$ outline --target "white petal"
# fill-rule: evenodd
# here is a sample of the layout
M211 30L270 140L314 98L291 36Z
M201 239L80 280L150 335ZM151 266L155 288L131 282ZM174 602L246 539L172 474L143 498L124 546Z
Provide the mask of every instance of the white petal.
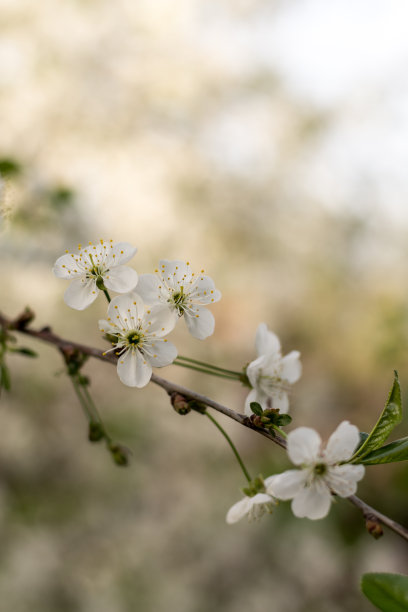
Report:
M289 401L288 394L284 391L277 389L271 391L272 405L272 409L278 409L282 414L289 412Z
M229 510L226 517L226 523L231 524L237 522L247 514L251 506L251 497L244 497L244 498L232 506Z
M211 335L214 331L215 323L214 317L210 311L204 307L194 305L193 314L186 312L184 314L185 321L189 331L195 338L204 339Z
M118 359L117 370L121 382L128 386L141 388L145 386L150 380L152 373L152 368L150 364L138 350L134 351L130 349Z
M99 320L98 323L99 328L102 332L111 334L115 334L118 332L117 328L108 321L106 320Z
M134 329L143 318L145 311L143 300L139 295L134 292L128 293L130 294L116 296L110 303L108 309L108 314L114 324L121 328L129 329Z
M343 421L336 429L330 437L324 452L324 456L328 464L332 464L350 459L360 440L358 428L347 421Z
M296 465L310 465L316 462L318 458L321 445L321 439L318 433L313 429L306 427L299 427L288 434L287 443L287 452L292 462Z
M258 380L260 372L263 368L264 360L264 356L262 356L249 363L246 370L246 373L253 388L258 387Z
M124 242L120 242L112 245L112 249L108 244L107 247L106 266L110 268L113 266L122 265L130 261L137 252L137 248L133 247L130 243Z
M79 256L84 267L91 269L94 265L99 266L105 267L104 265L106 258L106 250L104 250L102 245L99 244L95 245L91 244L86 246L80 253Z
M53 272L57 277L65 279L73 279L83 275L84 273L84 268L83 264L79 260L77 262L78 256L73 256L70 254L66 254L58 258L53 267Z
M315 479L310 486L302 488L301 490L294 498L291 505L294 515L300 518L305 517L314 520L323 518L328 514L331 503L331 497L330 492L326 485L319 479Z
M158 339L154 344L151 350L153 354L149 356L149 360L153 367L161 367L166 366L172 363L177 356L177 349L174 344L168 341Z
M152 305L162 300L163 298L159 286L161 282L158 276L154 274L144 274L139 277L139 280L137 286L137 290L138 294L142 297L145 303Z
M258 393L256 389L252 389L247 396L245 402L245 414L249 416L251 416L253 413L250 407L251 402L257 402L261 404L261 406L262 406L261 402L259 400Z
M210 277L204 275L199 277L193 287L189 294L194 303L203 304L210 304L219 301L221 298L221 292L216 289L214 282Z
M281 378L291 383L295 382L300 378L302 371L302 367L299 359L301 354L297 351L293 351L282 358L281 363Z
M144 319L144 324L149 333L154 334L159 338L169 334L174 328L178 320L178 316L176 312L169 309L167 305L156 305L146 310L146 313Z
M93 279L86 280L79 278L72 281L72 282L65 292L64 297L65 303L72 308L79 310L82 310L89 306L96 298L99 292Z
M269 494L265 493L257 493L256 495L250 498L251 502L251 506L268 503L274 502L274 501Z
M279 339L273 332L269 331L265 323L260 323L257 329L255 343L256 351L258 356L273 353L280 353L281 347Z
M169 287L174 288L180 284L186 283L184 284L190 283L191 279L191 273L190 268L185 262L178 260L168 261L170 260L161 260L159 263L159 271L165 281Z
M329 468L327 473L324 478L328 485L333 491L333 492L342 497L347 497L354 494L357 489L357 482L364 477L365 469L363 465L343 465L339 466L334 466Z
M126 293L135 288L138 280L138 275L135 270L127 266L120 265L113 268L103 276L104 283L107 288L119 293Z
M248 368L250 371L253 367L257 372L257 378L262 386L265 393L269 389L275 388L282 378L281 374L282 366L282 359L280 355L276 353L270 353L265 355L262 355L249 364Z
M274 497L283 500L291 499L297 495L304 486L308 477L308 474L306 470L289 470L284 473L272 476L268 478L264 481L267 492Z

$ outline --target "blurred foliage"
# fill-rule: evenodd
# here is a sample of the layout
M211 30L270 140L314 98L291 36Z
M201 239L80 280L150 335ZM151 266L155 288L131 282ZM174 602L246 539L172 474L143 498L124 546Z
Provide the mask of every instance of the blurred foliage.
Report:
M16 176L21 173L22 169L19 163L14 159L9 158L0 158L0 175L6 178Z

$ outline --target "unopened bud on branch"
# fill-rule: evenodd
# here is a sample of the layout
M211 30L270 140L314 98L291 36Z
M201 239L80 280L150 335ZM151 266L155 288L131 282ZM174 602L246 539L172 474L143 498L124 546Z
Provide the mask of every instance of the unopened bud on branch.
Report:
M189 413L191 409L189 402L184 396L174 391L170 396L172 405L174 409L177 413L181 415L185 415Z
M376 539L379 539L383 534L383 530L382 526L380 522L374 515L369 515L371 516L366 517L366 523L365 525L368 532L368 533Z

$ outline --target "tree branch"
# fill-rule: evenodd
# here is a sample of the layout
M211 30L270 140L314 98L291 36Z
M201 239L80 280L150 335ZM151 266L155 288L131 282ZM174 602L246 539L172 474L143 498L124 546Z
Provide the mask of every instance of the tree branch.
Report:
M113 353L105 353L101 350L64 339L53 333L48 326L38 330L27 327L34 318L34 313L27 309L15 319L9 319L0 313L0 324L5 330L16 331L54 345L64 353L78 351L83 354L116 365L117 359ZM269 439L283 448L287 447L284 439L264 429L255 426L247 416L237 412L203 395L153 374L151 380L155 384L163 388L169 395L177 393L190 400L195 400L212 408L248 428ZM399 524L370 506L353 494L346 498L361 511L366 521L368 529L372 531L368 526L370 520L377 524L383 524L403 538L408 541L408 529Z

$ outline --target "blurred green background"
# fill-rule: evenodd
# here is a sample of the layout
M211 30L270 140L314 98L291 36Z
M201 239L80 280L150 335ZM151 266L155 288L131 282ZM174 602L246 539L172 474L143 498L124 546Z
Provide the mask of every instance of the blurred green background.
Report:
M103 348L96 321L107 312L102 297L84 313L68 309L62 297L67 285L50 273L56 258L79 243L102 238L129 241L140 249L132 263L139 273L151 272L160 258L183 258L213 277L224 298L212 308L217 321L214 335L203 343L192 338L181 324L172 336L180 353L237 370L253 358L256 326L263 321L281 337L284 353L300 349L304 371L290 398L295 425L313 425L326 438L343 418L367 432L377 419L397 368L405 396L408 385L408 227L406 162L408 147L406 3L355 2L228 0L140 0L69 0L40 2L1 0L0 78L1 312L14 317L28 304L36 313L35 326L50 325L57 334ZM104 447L87 442L87 425L57 352L51 347L22 339L41 355L35 361L11 354L12 390L1 394L0 495L0 590L3 609L18 612L169 612L241 611L318 612L368 612L374 608L358 593L359 576L366 571L407 572L407 546L389 531L377 542L365 533L361 515L347 501L337 501L327 519L316 522L294 519L286 502L258 524L225 525L225 515L245 483L230 451L212 424L196 413L182 418L172 411L165 393L152 385L139 391L122 386L112 366L89 362L84 371L92 378L91 391L111 433L133 451L129 468L116 467ZM407 466L369 467L358 495L396 520L407 524ZM285 454L258 435L220 417L253 474L269 474L289 467ZM246 389L171 366L158 372L242 412ZM406 420L395 437L408 434Z

